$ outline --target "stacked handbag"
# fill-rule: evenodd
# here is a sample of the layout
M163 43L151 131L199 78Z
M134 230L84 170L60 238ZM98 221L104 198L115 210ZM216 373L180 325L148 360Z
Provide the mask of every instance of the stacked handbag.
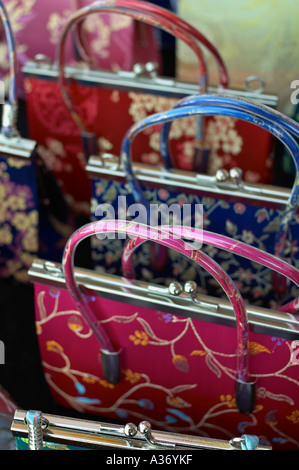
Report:
M18 113L17 85L18 67L15 39L5 7L1 1L0 7L1 21L5 35L8 52L10 77L8 93L1 98L7 97L2 106L2 118L0 140L1 184L1 230L0 276L5 278L12 277L21 282L28 281L27 271L35 256L41 255L53 260L61 259L64 243L74 228L70 221L66 204L57 182L38 154L36 141L22 137L17 129Z
M297 313L299 307L298 230L298 145L293 136L298 137L299 125L275 109L275 98L264 94L229 90L226 69L219 53L201 33L172 13L148 3L131 0L102 1L74 12L63 30L58 52L58 65L28 64L24 70L27 82L29 123L37 136L55 141L58 135L48 129L40 114L44 101L38 101L38 87L60 86L65 119L76 155L81 152L86 160L75 180L69 179L63 186L65 199L91 204L88 223L74 230L67 241L60 261L38 256L28 271L35 293L35 322L44 374L54 402L67 409L99 418L100 422L70 419L36 411L17 410L11 427L20 448L70 448L195 449L297 449L299 365L297 346L299 341ZM124 15L162 29L185 41L197 55L200 69L199 87L158 77L151 63L146 65L147 77L128 74L119 75L67 68L64 62L64 47L69 33L89 15L103 12ZM296 167L295 182L291 190L270 185L269 161L275 138L284 145ZM231 155L230 140L241 134L242 152L236 151L230 160L219 154L223 164L215 175L208 173L219 146L218 132ZM220 74L220 89L210 89L205 61L198 42L203 43L218 60ZM80 244L91 239L93 268L75 265L76 254ZM97 112L85 112L89 125L84 124L75 102L81 87ZM134 114L127 100L136 100L136 114L128 120L125 108ZM99 141L109 143L109 154L100 150ZM191 159L181 158L192 144ZM258 181L248 177L254 171L260 175ZM118 104L117 114L111 103Z

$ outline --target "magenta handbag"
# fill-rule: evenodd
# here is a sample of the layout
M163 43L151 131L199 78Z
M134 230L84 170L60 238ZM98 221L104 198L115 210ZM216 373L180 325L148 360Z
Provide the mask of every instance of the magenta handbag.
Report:
M299 445L295 428L298 390L296 359L293 348L298 338L297 317L291 314L244 304L236 286L216 262L201 251L193 249L189 232L184 233L188 241L169 236L169 232L159 228L145 227L129 221L92 222L74 233L67 243L62 265L37 259L28 272L35 286L36 326L42 362L46 379L55 402L78 411L122 421L148 420L157 429L222 439L245 433L256 434L263 443L281 449L296 449ZM225 291L227 299L197 294L194 283L188 282L182 287L177 282L165 287L132 279L132 253L146 240L155 241L170 249L178 250L193 260L198 269L205 269ZM126 246L123 258L124 278L74 267L73 262L76 248L80 242L88 237L107 233L122 234L133 237ZM299 286L299 271L291 265L248 245L203 231L203 243L237 253L273 269Z

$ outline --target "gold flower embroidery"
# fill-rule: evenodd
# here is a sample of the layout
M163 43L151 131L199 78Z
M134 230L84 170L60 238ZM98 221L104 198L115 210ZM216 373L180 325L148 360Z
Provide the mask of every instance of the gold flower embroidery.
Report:
M28 162L25 160L20 159L22 158L15 158L11 157L7 159L7 161L10 167L16 168L19 169L25 167L23 166L28 166Z
M104 388L108 388L113 389L114 387L115 386L107 381L108 380L103 379L101 380L100 381L100 385L104 387Z
M97 381L95 377L88 375L89 376L84 376L82 377L82 381L86 382L84 383L93 384L97 382L95 381Z
M272 353L264 346L256 342L249 342L249 350L250 356L253 356L258 354L262 352L264 352L270 354Z
M124 371L125 379L127 381L131 383L131 384L135 384L136 383L140 380L141 376L139 373L133 372L129 369Z
M140 331L136 330L134 334L135 335L130 335L129 338L132 342L133 340L134 345L139 345L146 346L148 343L148 336L144 331Z
M11 209L13 211L21 210L25 210L26 209L26 205L25 200L15 195L11 195L7 200L7 207Z
M235 398L230 395L221 395L220 397L220 401L223 402L227 402L227 407L230 408L236 408L236 405Z
M48 351L54 352L59 354L63 352L63 348L60 344L53 340L51 340L46 342L46 347Z
M36 229L29 229L25 237L23 238L22 242L24 249L30 252L34 252L37 251L38 247L38 244L37 233Z
M80 317L73 315L68 320L68 326L74 333L79 332L83 329L83 325Z
M12 219L12 225L18 230L23 231L29 228L30 224L30 220L29 222L27 215L23 213L15 213Z
M291 421L292 421L293 424L299 424L299 410L295 410L290 414L292 415L287 416L287 419Z
M200 350L193 350L190 355L191 356L205 356L207 354L206 351Z
M180 397L170 397L172 398L167 398L167 403L170 403L168 404L177 408L184 408L192 406Z
M8 245L12 243L13 238L12 234L8 229L4 228L5 229L0 229L0 243L4 245Z

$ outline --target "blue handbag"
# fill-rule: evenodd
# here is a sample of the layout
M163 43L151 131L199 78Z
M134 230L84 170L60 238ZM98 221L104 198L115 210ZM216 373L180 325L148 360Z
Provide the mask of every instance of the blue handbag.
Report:
M4 4L0 1L0 14L4 29L7 43L10 68L10 83L7 100L2 107L2 124L0 138L0 277L8 277L12 276L18 281L27 281L27 271L32 263L34 257L38 255L46 256L53 260L61 259L64 246L64 241L71 233L67 218L68 216L66 206L59 187L52 175L47 169L38 155L36 149L36 142L22 137L17 130L18 101L16 91L16 75L17 66L15 40L9 19Z
M90 157L87 169L93 179L92 213L94 218L128 218L131 209L131 217L136 218L133 204L140 204L146 208L147 214L153 204L162 205L167 216L172 203L177 207L187 206L191 209L189 218L184 218L184 225L196 226L201 215L191 208L202 207L202 226L207 230L229 236L257 247L268 252L282 257L295 266L299 267L297 195L298 172L292 190L273 186L243 183L240 170L236 167L229 172L219 170L214 177L168 168L151 167L140 164L131 164L131 144L136 135L152 125L169 123L175 120L201 115L222 115L234 117L249 122L267 130L284 144L298 169L298 145L291 135L298 133L299 125L280 113L253 101L234 97L210 94L187 98L175 108L165 113L156 114L139 122L128 131L123 141L121 166L110 154L103 157ZM241 260L233 253L220 253L217 249L202 247L214 258L236 283L244 299L254 305L278 307L299 294L296 286L287 286L278 279L275 283L270 271L247 260ZM207 279L203 272L197 271L185 260L171 253L164 271L152 271L149 246L145 246L135 254L136 269L139 278L168 284L172 280L183 281L192 280L197 282L203 294L221 295L214 281ZM111 273L117 273L117 264L122 252L123 240L109 240L109 249L105 240L96 239L93 243L93 258L96 269L104 269ZM165 159L167 145L167 125L161 129L161 153Z

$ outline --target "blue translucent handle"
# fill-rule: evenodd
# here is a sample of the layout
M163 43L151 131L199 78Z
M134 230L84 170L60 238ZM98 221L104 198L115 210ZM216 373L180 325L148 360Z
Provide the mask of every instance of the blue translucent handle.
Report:
M232 97L226 94L222 93L218 94L213 94L191 95L179 101L175 106L175 108L198 105L205 105L210 106L214 105L221 106L231 106L254 115L258 118L264 118L272 120L275 123L279 125L292 134L297 137L299 136L299 124L289 117L269 107L246 98L240 97ZM171 122L167 122L163 127L161 131L161 156L165 168L173 168L173 162L168 145Z
M199 95L193 98L196 104L189 106L179 106L170 110L167 112L154 114L138 122L130 128L123 140L122 146L121 157L128 183L133 193L136 202L143 204L150 215L150 205L144 196L142 187L136 177L132 168L131 148L132 142L136 135L151 126L169 123L174 120L186 117L202 115L220 115L233 117L253 124L266 130L282 142L291 155L294 161L296 169L296 175L295 180L288 203L280 222L280 226L276 238L276 249L275 254L281 257L283 248L279 243L282 239L283 234L287 231L290 222L293 218L298 206L299 188L299 151L297 142L286 129L286 125L279 124L284 121L282 113L274 112L269 108L263 106L264 116L258 115L244 110L240 110L240 98L229 97L229 104L224 103L228 98L214 95L214 99L218 98L222 105L216 104L209 104L210 95ZM298 124L290 119L284 119L288 124L288 128L299 129ZM252 107L257 106L252 101Z

